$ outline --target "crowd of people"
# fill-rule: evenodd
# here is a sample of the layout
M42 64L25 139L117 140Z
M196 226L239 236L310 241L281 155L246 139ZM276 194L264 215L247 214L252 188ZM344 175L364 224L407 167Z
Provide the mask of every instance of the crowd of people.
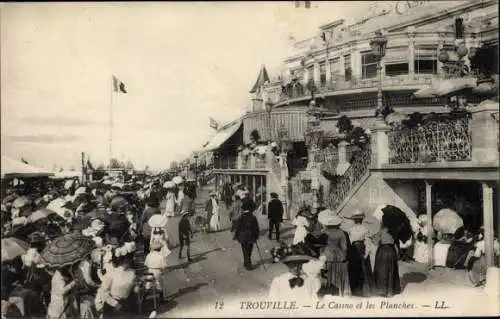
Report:
M108 177L100 181L81 183L76 180L59 183L49 180L42 183L23 182L5 187L2 205L2 318L24 317L71 318L93 318L115 316L144 315L144 297L152 295L154 300L166 300L170 290L165 283L168 256L173 248L180 243L179 258L185 246L187 250L187 259L191 262L190 247L192 232L188 216L194 212L194 200L196 196L196 186L194 181L177 176L170 181L151 177L141 180L133 178L127 182Z

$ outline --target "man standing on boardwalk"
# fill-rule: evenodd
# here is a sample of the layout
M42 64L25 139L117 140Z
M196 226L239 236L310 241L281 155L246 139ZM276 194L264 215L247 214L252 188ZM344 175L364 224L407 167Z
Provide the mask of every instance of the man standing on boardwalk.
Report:
M235 237L241 244L244 261L244 265L245 269L249 270L253 270L251 258L254 243L256 243L258 239L259 235L259 227L257 219L253 214L253 209L252 205L248 202L242 204L242 209L243 213L239 219L235 234Z
M284 211L282 202L278 198L277 193L270 193L271 199L268 204L268 209L269 231L268 237L271 241L272 239L273 228L276 233L276 240L279 241L280 239L280 225L283 220Z

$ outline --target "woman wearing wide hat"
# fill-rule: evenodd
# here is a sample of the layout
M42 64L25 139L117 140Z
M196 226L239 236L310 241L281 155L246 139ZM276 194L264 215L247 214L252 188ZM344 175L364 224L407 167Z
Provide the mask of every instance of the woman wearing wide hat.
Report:
M337 215L334 215L332 211L326 210L322 212L321 211L318 217L320 221L326 228L324 231L328 237L327 246L323 249L322 254L326 257L327 279L327 288L330 294L345 296L350 296L351 294L348 271L348 267L347 254L349 246L347 235L340 229L340 225L342 222L342 218Z
M367 248L369 245L368 230L362 223L365 216L362 212L356 210L349 219L353 220L354 224L348 231L349 237L352 243L351 248L348 253L349 267L349 276L352 294L355 296L370 296L373 279L370 261L369 252Z
M293 246L289 247L282 247L283 252L278 252L281 256L281 262L289 268L287 272L273 279L270 287L269 296L270 300L307 300L316 299L321 286L321 282L318 275L320 270L323 266L323 259L318 260L301 252L299 246ZM307 271L304 271L306 267Z

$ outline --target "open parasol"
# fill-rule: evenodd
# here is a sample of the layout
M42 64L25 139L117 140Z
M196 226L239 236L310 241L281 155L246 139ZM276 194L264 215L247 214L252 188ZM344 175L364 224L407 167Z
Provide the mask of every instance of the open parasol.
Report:
M9 237L1 239L1 262L10 261L24 254L28 250L29 246L26 242L14 237Z
M444 208L446 209L442 209L435 214L433 218L433 227L436 231L447 234L455 234L456 230L464 225L463 220L458 213L450 209Z
M12 206L14 208L21 208L26 206L30 204L31 204L31 202L29 198L25 196L22 196L17 198L13 201Z
M394 239L403 242L407 242L412 236L413 232L411 224L409 219L405 213L402 210L395 206L390 205L386 205L380 209L380 206L374 214L374 217L382 221L382 226L387 227L388 231ZM377 212L381 211L381 216Z
M180 176L175 176L172 180L174 183L178 185L178 184L182 184L184 181L182 177Z
M56 238L51 242L48 245L41 254L41 257L46 264L53 267L61 267L73 264L76 262L80 261L89 254L95 248L95 244L93 240L77 233L70 233Z
M33 223L39 220L40 220L44 219L53 214L57 214L57 213L49 209L44 208L34 212L27 218L29 223Z

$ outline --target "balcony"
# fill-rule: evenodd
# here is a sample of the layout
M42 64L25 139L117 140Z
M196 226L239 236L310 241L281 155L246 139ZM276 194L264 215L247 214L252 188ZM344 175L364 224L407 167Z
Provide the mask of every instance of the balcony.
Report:
M214 159L214 168L217 169L236 169L237 167L237 157L219 157L221 158Z
M378 86L378 78L361 79L361 78L352 77L351 81L347 81L343 78L338 78L331 82L328 82L322 85L316 84L316 90L315 95L321 97L349 94L351 90L360 90L368 92L371 90L376 91ZM412 75L406 74L407 75L389 76L382 77L382 86L385 91L390 88L395 89L418 89L423 86L431 84L436 75L430 74L416 74ZM307 89L305 85L299 84L287 88L281 94L277 106L289 103L300 102L311 98L311 92Z
M420 163L445 162L472 161L472 133L469 124L469 117L465 116L460 118L440 119L420 126L415 128L407 128L394 131L388 133L389 147L389 164Z

